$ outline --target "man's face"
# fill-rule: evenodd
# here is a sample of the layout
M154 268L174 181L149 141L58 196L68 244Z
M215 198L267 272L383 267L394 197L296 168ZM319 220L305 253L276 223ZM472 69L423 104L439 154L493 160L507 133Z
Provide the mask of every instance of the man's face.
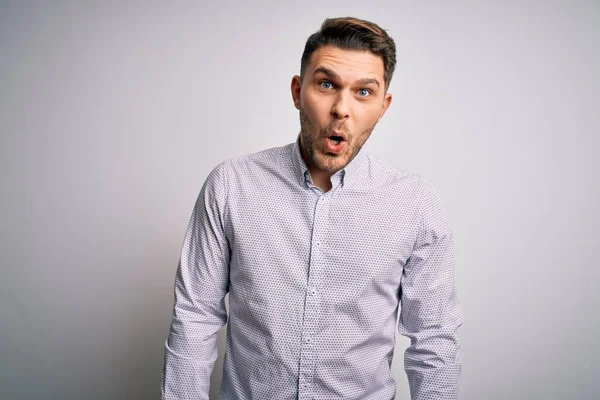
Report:
M360 150L391 103L391 94L385 93L384 68L382 58L368 51L345 50L331 46L322 46L313 53L302 82L299 76L294 76L291 86L294 103L300 114L301 130L300 134L303 154L311 171L321 171L331 174L345 167Z

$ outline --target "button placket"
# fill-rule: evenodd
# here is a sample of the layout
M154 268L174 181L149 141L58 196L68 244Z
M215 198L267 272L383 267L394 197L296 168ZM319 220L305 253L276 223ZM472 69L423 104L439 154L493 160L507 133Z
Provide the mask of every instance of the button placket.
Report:
M326 236L329 207L328 194L322 194L318 199L315 206L309 269L306 292L304 316L301 340L302 340L300 358L299 383L299 398L303 399L312 397L311 391L314 375L316 350L315 335L318 329L321 312L320 296L318 290L322 285L321 279L323 259L323 254L322 250L324 243L323 241Z

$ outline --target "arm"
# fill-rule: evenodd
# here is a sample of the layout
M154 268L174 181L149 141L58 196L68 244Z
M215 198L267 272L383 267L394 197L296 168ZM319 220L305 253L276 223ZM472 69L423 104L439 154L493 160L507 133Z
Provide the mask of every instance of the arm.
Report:
M413 400L454 400L458 398L459 381L461 369L461 360L458 351L460 344L455 332L462 324L462 314L455 286L455 274L452 230L449 226L439 195L429 182L424 181L424 187L420 197L419 230L413 251L404 268L401 286L401 310L398 332L410 338L411 342L405 353L405 367Z
M165 344L165 357L161 380L162 400L197 399L208 400L211 373L218 353L217 346L217 332L227 321L227 317L224 298L228 291L229 281L229 246L224 232L223 213L226 195L223 167L222 163L210 173L200 193L192 214L185 237L175 280L175 299L169 336Z

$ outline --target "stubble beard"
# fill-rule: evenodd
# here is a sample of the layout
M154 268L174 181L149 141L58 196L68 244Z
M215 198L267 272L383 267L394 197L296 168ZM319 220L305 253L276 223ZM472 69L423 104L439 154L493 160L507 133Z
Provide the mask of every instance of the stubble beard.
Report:
M376 124L357 135L342 127L335 127L347 133L349 141L347 142L345 151L341 154L333 154L317 150L318 141L327 136L334 126L329 126L320 130L318 135L314 135L315 128L304 112L301 107L299 111L301 130L301 140L313 164L319 169L332 174L344 168L358 153L361 149L373 130Z

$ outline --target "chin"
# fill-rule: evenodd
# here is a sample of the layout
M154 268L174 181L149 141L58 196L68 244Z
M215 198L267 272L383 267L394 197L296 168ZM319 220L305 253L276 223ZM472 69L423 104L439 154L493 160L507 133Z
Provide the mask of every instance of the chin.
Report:
M344 168L347 163L347 156L343 155L333 157L329 155L323 153L318 160L314 160L319 169L326 171L332 174Z

